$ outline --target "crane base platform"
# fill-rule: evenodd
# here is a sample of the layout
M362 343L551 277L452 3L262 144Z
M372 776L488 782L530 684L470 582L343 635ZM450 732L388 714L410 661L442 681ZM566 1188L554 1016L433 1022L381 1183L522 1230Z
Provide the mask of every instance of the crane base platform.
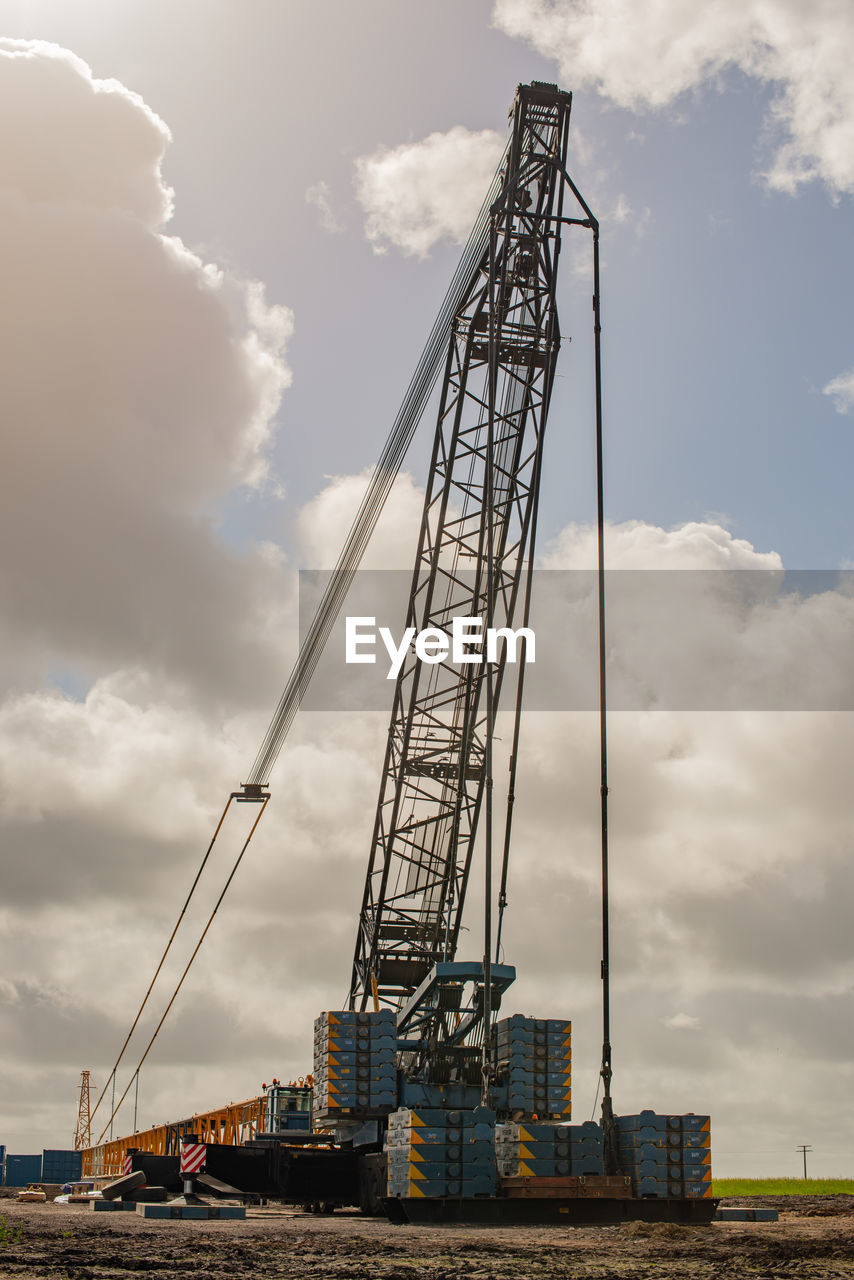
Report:
M385 1201L386 1213L391 1222L399 1225L412 1224L474 1223L488 1225L553 1225L562 1226L615 1225L633 1221L673 1223L694 1226L709 1225L715 1218L719 1199L613 1198L532 1198L484 1197L469 1199L433 1199L423 1198L389 1199Z

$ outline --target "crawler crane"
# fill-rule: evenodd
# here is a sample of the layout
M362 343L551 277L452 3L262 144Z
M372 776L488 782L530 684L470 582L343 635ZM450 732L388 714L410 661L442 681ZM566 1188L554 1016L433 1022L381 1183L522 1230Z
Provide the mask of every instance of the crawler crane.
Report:
M614 1115L611 1094L606 896L604 902L602 1122L571 1123L570 1019L499 1015L516 970L499 962L523 699L525 661L509 662L513 645L524 660L529 624L545 430L561 342L555 298L562 237L571 226L592 232L594 255L594 326L600 540L600 658L602 662L603 889L607 889L607 782L605 764L601 432L599 358L598 224L566 169L571 95L550 84L519 85L512 109L510 141L386 450L240 799L266 801L266 784L303 690L352 581L360 555L437 375L441 375L436 426L405 625L432 638L432 651L407 654L397 674L353 959L347 1009L322 1013L315 1023L312 1128L254 1134L253 1150L276 1150L278 1189L290 1200L328 1205L357 1202L368 1213L386 1212L398 1221L620 1221L630 1218L709 1222L712 1212L708 1117L694 1115ZM509 796L499 821L493 776L494 728L499 708L513 711ZM463 914L473 872L483 870L483 944L476 957L458 958ZM450 638L462 618L473 637L495 632L499 643L480 660L455 661Z

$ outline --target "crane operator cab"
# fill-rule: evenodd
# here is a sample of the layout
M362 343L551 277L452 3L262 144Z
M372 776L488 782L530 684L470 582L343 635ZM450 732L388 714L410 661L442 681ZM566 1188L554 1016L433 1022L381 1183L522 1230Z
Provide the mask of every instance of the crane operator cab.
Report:
M308 1131L311 1127L311 1102L312 1094L310 1082L294 1082L284 1085L274 1078L271 1084L263 1084L265 1102L263 1127L265 1134L276 1134L293 1131Z

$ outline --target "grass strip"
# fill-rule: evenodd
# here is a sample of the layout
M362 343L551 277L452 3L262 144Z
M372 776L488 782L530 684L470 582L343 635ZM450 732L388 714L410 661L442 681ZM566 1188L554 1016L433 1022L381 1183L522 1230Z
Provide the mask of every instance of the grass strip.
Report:
M854 1195L854 1179L755 1178L713 1178L713 1195L717 1197L752 1196L809 1195L807 1196L845 1194Z

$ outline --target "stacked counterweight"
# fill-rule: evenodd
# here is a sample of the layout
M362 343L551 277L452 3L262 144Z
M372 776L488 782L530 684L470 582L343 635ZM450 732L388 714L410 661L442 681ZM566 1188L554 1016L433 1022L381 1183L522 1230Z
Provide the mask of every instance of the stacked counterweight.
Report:
M507 1088L507 1108L512 1114L547 1119L568 1120L571 1115L571 1024L569 1020L528 1018L522 1015L513 1015L496 1023L493 1035L495 1062L498 1078Z
M526 1121L498 1125L496 1131L496 1157L499 1174L503 1177L550 1178L561 1177L600 1176L604 1174L602 1130L597 1123L590 1121L577 1125L563 1125Z
M422 1197L426 1198L495 1196L497 1187L495 1156L495 1112L479 1106L471 1110L427 1108L397 1110L389 1118L388 1141L388 1196L398 1198Z
M659 1115L650 1110L634 1115L616 1117L618 1158L621 1169L631 1177L633 1193L639 1197L664 1198L706 1198L712 1196L710 1134L710 1117L698 1115Z
M396 1030L395 1015L391 1009L374 1012L324 1012L314 1022L314 1118L324 1122L392 1111L396 1104L396 1075L395 1062Z

